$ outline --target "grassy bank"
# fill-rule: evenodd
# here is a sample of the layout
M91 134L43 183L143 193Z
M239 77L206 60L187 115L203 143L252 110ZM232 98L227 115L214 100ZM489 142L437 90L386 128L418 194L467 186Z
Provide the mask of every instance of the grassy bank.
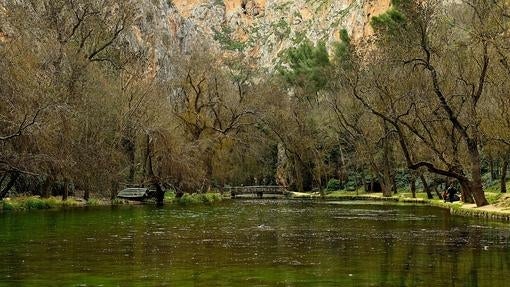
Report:
M0 211L26 211L35 210L58 209L86 207L109 206L131 204L127 201L119 199L110 200L93 198L88 201L70 197L68 200L64 201L59 197L42 198L35 196L31 197L22 197L10 198L0 201Z
M401 192L391 197L383 197L381 193L365 193L364 191L358 190L357 192L339 191L330 192L323 198L317 193L292 193L292 198L297 199L311 199L337 201L376 201L392 203L415 204L433 206L448 209L452 215L457 215L510 221L510 193L509 195L492 192L486 192L490 205L482 207L477 207L473 204L464 204L460 202L450 203L446 203L438 199L427 199L426 193L417 193L417 198L412 198L411 193L405 192ZM112 201L108 200L91 199L87 202L82 200L71 198L66 201L54 197L46 199L35 197L19 197L0 201L0 211L24 211L44 209L59 209L92 206L106 206L130 204L135 203L118 199ZM180 198L176 198L174 193L166 193L165 200L165 204L186 205L196 205L203 204L208 205L223 201L224 197L219 193L208 193L186 194Z
M184 194L182 197L178 198L175 197L174 193L169 193L165 194L165 203L183 205L211 204L223 201L223 196L219 193L212 192L208 193Z
M37 197L19 197L21 198L7 199L0 202L0 210L7 211L22 211L31 210L48 209L67 208L83 206L84 205L82 202L72 199L65 201L53 197L45 199Z
M129 201L117 198L112 200L92 198L87 201L70 197L67 201L62 201L60 197L41 198L34 196L32 197L22 197L10 198L0 201L0 211L27 211L34 210L57 209L85 207L112 206L123 205L144 204L141 202L133 201ZM165 203L168 204L189 205L202 204L212 204L223 200L223 196L219 193L187 194L180 198L175 198L174 193L170 192L165 195Z
M507 195L496 192L485 192L490 205L482 207L478 207L474 204L467 204L459 202L449 203L439 199L428 199L426 193L417 193L415 199L410 192L400 192L391 197L383 197L382 193L367 193L361 190L356 191L358 192L338 191L331 192L325 195L325 200L338 201L353 201L360 200L379 201L409 204L419 204L438 207L448 209L452 215L468 216L482 218L502 220L510 221L510 194ZM295 193L292 198L303 199L321 199L319 193Z

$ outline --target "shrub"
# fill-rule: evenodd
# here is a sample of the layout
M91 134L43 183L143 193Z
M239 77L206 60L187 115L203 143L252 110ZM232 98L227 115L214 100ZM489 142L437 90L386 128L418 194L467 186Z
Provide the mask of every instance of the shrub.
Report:
M56 198L50 198L46 199L34 197L29 197L27 198L19 198L0 202L1 209L5 210L14 211L32 210L60 208L75 207L80 205L77 201L73 200L62 201Z
M194 194L190 194L186 193L180 198L175 198L174 201L175 202L179 204L185 205L194 204L211 204L217 202L222 201L222 197L221 194L217 193L210 193Z
M175 200L176 196L175 193L176 192L172 190L168 191L168 189L165 193L165 198L164 196L165 201L171 201Z
M330 179L327 184L326 190L329 191L335 191L343 189L343 186L340 180L336 179Z
M2 210L10 211L13 210L19 210L21 208L21 204L20 206L19 202L7 201L2 201L1 207L2 205Z
M50 202L50 199L30 198L29 198L25 201L24 202L25 208L29 210L36 209L48 209L52 207L53 203L54 202Z
M98 199L94 198L90 198L87 202L86 205L90 207L101 206L101 201ZM112 199L112 203L113 205L113 201Z
M115 198L111 200L111 205L123 205L129 203L126 200L118 198ZM101 205L101 202L98 204Z
M491 204L495 204L501 198L503 194L499 193L486 192L485 194L488 202Z

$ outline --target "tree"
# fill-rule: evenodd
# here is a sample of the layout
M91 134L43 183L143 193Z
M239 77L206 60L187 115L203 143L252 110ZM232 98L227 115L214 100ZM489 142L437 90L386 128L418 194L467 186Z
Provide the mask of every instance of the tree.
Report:
M135 11L134 4L129 1L118 3L107 1L40 1L17 1L4 3L3 7L8 12L2 22L2 30L7 31L6 42L2 44L2 51L5 55L4 62L6 66L17 66L24 67L23 76L17 75L16 69L2 70L4 77L9 84L2 93L2 100L9 101L15 96L16 103L11 110L12 117L23 117L18 130L14 132L12 128L8 128L9 134L3 141L7 146L2 157L11 158L4 164L19 169L24 166L23 175L43 177L45 182L42 186L41 195L48 196L55 183L59 180L64 186L63 199L67 198L68 186L74 181L81 181L81 187L87 190L93 188L83 174L76 175L85 169L96 171L100 174L109 174L98 171L97 159L113 159L113 157L101 157L100 154L111 154L112 140L110 127L98 125L94 126L94 121L112 122L110 116L114 115L113 111L99 114L97 107L102 107L114 96L102 98L106 95L113 95L114 90L110 88L114 80L115 69L120 60L119 53L125 46L120 45L122 35L127 31ZM16 76L24 80L26 88L19 90L13 80ZM91 159L83 154L92 151L99 156ZM109 138L97 138L100 134ZM95 163L85 167L83 163Z
M494 34L494 27L481 24L484 18L493 17L495 3L482 1L449 4L415 1L394 1L391 11L373 20L373 25L376 30L376 38L377 50L359 54L352 57L348 80L344 85L350 87L352 95L372 113L391 125L397 135L401 150L408 167L413 170L424 168L433 173L457 179L461 186L465 201L472 196L478 206L487 204L482 188L480 147L481 143L479 110L480 102L487 94L488 76L490 69L492 47L489 40Z

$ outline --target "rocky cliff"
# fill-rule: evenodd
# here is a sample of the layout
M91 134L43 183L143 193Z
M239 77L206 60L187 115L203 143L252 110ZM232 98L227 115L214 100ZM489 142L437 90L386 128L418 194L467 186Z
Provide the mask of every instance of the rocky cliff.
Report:
M251 58L263 67L271 67L281 51L298 43L306 38L314 42L323 41L329 45L338 40L340 30L345 28L355 41L371 34L369 19L387 10L390 5L391 0L225 0L144 0L138 19L133 28L133 40L139 45L151 45L155 59L163 59L166 54L176 51L187 52L194 48L206 46L228 53L241 53Z
M136 47L150 47L156 65L174 52L188 52L195 48L207 47L227 53L240 53L246 55L261 67L272 67L281 51L298 43L304 39L308 39L314 42L322 41L329 45L338 40L340 29L346 29L355 41L371 34L370 18L383 12L389 8L391 0L142 0L138 2L140 7L129 41ZM0 0L0 16L7 12L3 7L6 0ZM0 28L0 42L6 37Z

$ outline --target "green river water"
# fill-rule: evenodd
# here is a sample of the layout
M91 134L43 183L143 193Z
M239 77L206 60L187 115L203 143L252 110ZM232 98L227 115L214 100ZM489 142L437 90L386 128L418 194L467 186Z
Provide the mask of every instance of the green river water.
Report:
M0 286L492 286L510 286L510 224L451 216L444 210L430 207L353 203L321 203L262 200L227 201L215 206L163 207L144 206L0 214Z

